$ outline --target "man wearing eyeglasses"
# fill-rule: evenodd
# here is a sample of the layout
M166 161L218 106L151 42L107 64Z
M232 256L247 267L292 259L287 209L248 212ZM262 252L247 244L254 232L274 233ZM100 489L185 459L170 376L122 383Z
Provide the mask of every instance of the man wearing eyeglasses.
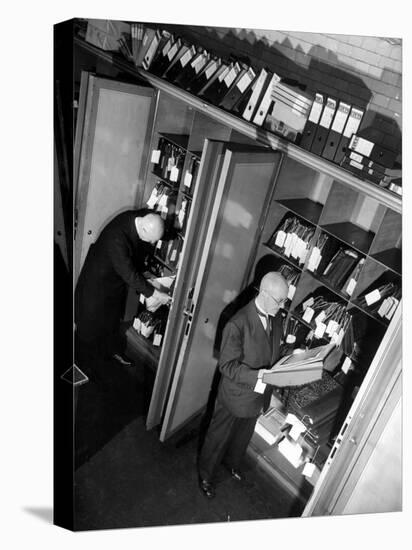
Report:
M215 494L213 480L218 465L223 462L235 480L241 481L243 477L239 467L253 433L258 416L267 408L270 402L271 389L260 381L264 372L278 360L282 330L281 316L279 311L287 299L289 285L279 272L269 272L261 280L258 296L238 312L226 325L223 332L219 361L219 369L222 375L213 415L198 461L199 486L206 498L213 498Z

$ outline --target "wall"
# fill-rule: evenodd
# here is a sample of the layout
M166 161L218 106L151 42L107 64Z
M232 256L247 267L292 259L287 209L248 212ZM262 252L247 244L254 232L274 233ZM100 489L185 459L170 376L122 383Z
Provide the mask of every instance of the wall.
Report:
M215 54L226 57L231 54L238 57L246 56L254 68L269 67L281 76L294 79L307 86L307 91L314 92L319 91L355 105L365 108L367 112L363 120L360 133L385 147L398 152L398 162L401 162L402 79L402 53L401 40L367 36L338 35L268 30L219 28L172 25L163 26L192 42L203 46Z

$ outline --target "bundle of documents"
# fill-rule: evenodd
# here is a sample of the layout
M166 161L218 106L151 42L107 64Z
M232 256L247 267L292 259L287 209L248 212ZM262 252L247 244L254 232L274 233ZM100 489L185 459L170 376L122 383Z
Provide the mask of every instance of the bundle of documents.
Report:
M294 259L299 265L304 264L307 255L310 248L310 242L315 231L314 227L295 216L288 216L274 233L269 240L268 246L275 250L280 249L285 257Z
M310 349L310 350L285 356L274 365L271 370L264 373L262 379L263 383L273 385L278 387L295 386L309 383L317 380L322 377L323 363L327 356L335 346L334 342L329 344Z
M303 132L313 101L310 95L295 91L295 89L280 82L272 89L271 96L273 104L273 108L267 115L264 122L264 128L279 134L292 141L296 141L298 137Z
M398 306L401 296L401 288L396 283L390 282L376 287L357 299L357 303L360 307L368 309L372 313L384 319L390 320Z

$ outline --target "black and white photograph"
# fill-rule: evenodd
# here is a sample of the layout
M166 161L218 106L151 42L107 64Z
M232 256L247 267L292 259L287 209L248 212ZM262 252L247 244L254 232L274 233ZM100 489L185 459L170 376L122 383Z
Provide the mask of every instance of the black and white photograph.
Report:
M193 19L186 7L169 17L162 9L140 10L138 4L132 9L64 11L68 16L49 16L49 91L47 200L32 209L35 218L47 212L50 259L46 284L50 302L42 302L51 321L42 323L39 309L28 306L11 323L19 333L19 353L13 348L13 360L20 365L20 351L33 352L26 360L45 384L27 414L47 413L49 436L45 449L52 492L48 506L21 504L26 515L68 538L128 533L150 544L150 534L175 532L177 548L204 542L213 529L221 530L220 548L249 530L250 541L277 544L277 530L284 530L289 548L328 547L336 537L349 542L353 520L352 546L357 547L357 533L373 530L372 518L400 522L405 513L405 415L402 370L407 343L403 341L407 269L402 244L407 218L403 180L403 127L407 38L399 26L365 20L334 25L343 6L337 6L318 24L289 16L252 18L209 15L205 5ZM41 304L42 297L29 273L40 270L41 257L29 243L25 291ZM29 342L30 325L49 333L49 354L43 362ZM38 240L27 219L25 242ZM36 435L27 424L27 437L35 443ZM36 83L28 78L25 93ZM330 523L332 535L321 532ZM36 443L27 446L28 458Z
M81 530L401 511L400 401L401 391L402 206L402 40L398 38L75 18L54 26L55 66L55 268L74 275L74 361L56 382L56 391L73 395L74 501L71 529ZM66 522L56 507L57 524Z

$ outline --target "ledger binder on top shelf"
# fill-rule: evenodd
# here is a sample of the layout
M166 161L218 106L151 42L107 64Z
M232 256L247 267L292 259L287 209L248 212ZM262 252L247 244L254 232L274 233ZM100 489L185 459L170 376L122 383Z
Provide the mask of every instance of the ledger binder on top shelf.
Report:
M270 79L263 96L259 106L253 119L253 122L261 127L273 102L272 94L274 89L280 81L280 77L274 72Z
M250 121L254 114L256 107L260 102L265 89L265 85L269 76L268 72L263 68L252 86L252 91L249 99L243 111L242 116L244 119Z
M219 106L227 110L231 110L239 100L251 85L254 80L256 75L252 67L245 67L238 75L232 85L223 98L220 103Z
M173 61L168 68L164 73L164 77L171 82L173 82L183 73L185 68L190 65L190 61L196 53L196 48L187 44L183 44L178 52L175 57Z
M316 347L304 352L287 355L281 359L273 366L271 370L264 373L261 382L280 387L301 385L318 380L322 377L323 363L326 358L335 346L334 342L322 346Z
M348 153L348 149L349 141L352 135L357 133L359 127L363 117L364 111L356 107L352 107L350 114L348 118L337 148L334 158L334 162L340 164L344 158Z
M321 155L326 142L334 115L336 107L336 101L332 98L328 97L319 122L312 144L311 148L311 152L318 155Z
M136 58L135 62L136 66L142 66L143 61L147 51L149 48L155 36L159 31L158 30L147 27L144 32L144 35L138 52Z
M328 160L333 161L341 139L342 135L351 107L350 105L340 101L329 133L323 150L322 156Z
M316 131L323 109L323 95L319 93L316 93L309 116L304 129L301 140L299 144L302 147L310 151Z
M205 65L185 86L187 90L195 94L199 94L200 90L202 90L208 83L218 70L221 65L221 60L218 58L214 58L207 61Z

